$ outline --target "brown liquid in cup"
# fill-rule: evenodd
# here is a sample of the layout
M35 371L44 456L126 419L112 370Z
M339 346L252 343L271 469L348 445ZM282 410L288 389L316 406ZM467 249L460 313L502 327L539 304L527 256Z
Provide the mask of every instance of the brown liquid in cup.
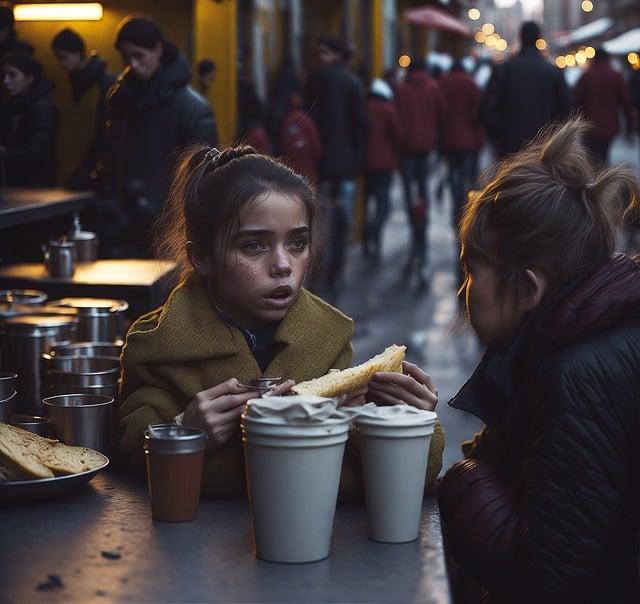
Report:
M194 520L196 516L200 493L204 450L191 453L156 453L145 451L149 492L151 500L152 514L155 520L173 522L181 522Z

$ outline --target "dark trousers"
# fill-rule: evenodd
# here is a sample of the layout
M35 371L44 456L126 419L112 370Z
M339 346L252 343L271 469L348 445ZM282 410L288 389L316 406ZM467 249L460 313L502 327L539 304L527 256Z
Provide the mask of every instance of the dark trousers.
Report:
M409 153L404 155L401 160L401 173L404 191L405 204L411 225L412 237L412 247L409 262L409 267L417 262L419 270L425 265L427 260L427 249L426 234L428 230L429 200L427 183L428 173L428 153ZM417 183L418 197L413 196L413 183Z
M608 162L608 158L611 141L610 139L601 139L587 138L585 142L590 151L598 163L605 166Z
M447 157L449 177L449 182L453 199L453 217L452 224L457 231L467 200L467 194L473 187L477 177L477 171L478 155L477 151L463 150L452 150L447 153Z
M381 233L385 222L389 213L389 196L392 173L392 170L372 170L365 173L365 222L363 238L363 242L365 253L373 252L375 257L379 257L380 249ZM371 210L371 201L375 199L375 214Z
M469 150L452 150L447 153L447 159L449 171L449 181L453 199L452 218L452 224L454 228L459 243L459 228L466 204L468 192L474 187L477 179L478 152ZM462 287L463 277L462 265L458 261L458 287Z

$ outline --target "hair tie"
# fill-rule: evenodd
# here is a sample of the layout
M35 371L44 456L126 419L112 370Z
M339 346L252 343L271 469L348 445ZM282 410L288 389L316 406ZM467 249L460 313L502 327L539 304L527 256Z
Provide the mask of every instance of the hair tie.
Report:
M214 169L217 167L217 163L219 156L220 158L221 152L217 148L212 147L207 150L204 156L203 161Z

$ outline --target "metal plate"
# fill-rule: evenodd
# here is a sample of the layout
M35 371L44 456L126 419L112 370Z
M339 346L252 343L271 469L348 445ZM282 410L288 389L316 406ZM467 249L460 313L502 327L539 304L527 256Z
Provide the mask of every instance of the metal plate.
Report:
M16 481L0 482L0 503L16 503L42 501L51 499L66 495L79 489L91 480L109 464L109 458L95 451L104 458L104 462L100 467L84 472L50 478Z

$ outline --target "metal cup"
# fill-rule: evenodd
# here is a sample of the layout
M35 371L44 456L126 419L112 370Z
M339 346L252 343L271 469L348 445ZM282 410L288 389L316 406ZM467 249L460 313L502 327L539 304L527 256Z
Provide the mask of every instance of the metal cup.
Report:
M114 403L113 397L82 394L69 394L44 398L42 401L51 425L51 434L66 444L87 447L108 455L112 444L112 434Z
M13 404L17 393L14 391L10 396L0 400L0 422L5 423L10 423L13 415Z
M15 426L44 437L49 437L49 418L37 416L17 414L13 416L12 423Z
M51 357L97 357L95 356L117 357L121 357L122 348L124 344L122 340L118 340L113 342L75 342L70 344L60 345L56 345L51 348L50 353Z
M68 278L74 275L75 269L75 254L74 249L75 245L73 241L69 241L65 239L59 240L50 240L47 246L43 247L45 266L52 277Z
M0 373L0 400L3 400L9 397L15 390L15 381L18 377L16 373Z
M38 290L28 289L10 289L8 290L0 290L0 303L37 306L45 303L48 297L47 294Z

